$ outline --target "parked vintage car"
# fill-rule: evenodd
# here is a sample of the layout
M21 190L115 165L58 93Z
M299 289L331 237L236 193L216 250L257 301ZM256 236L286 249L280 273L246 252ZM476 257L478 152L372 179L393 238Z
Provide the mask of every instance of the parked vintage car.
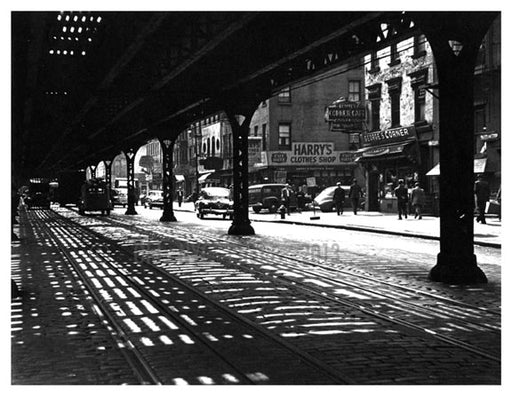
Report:
M335 205L333 199L335 190L337 186L328 186L318 194L313 201L312 205L317 209L319 209L323 212L330 212L335 209ZM351 201L348 196L350 189L350 185L341 185L345 192L344 208L351 208ZM359 204L359 209L364 209L365 199L361 197Z
M286 184L274 183L272 184L261 184L250 186L248 190L249 196L249 204L255 213L260 213L261 209L266 209L271 213L275 213L281 205L281 192ZM297 206L296 196L293 192L290 197L290 209L295 210Z
M128 202L127 189L120 188L116 188L111 190L112 196L112 203L115 207L115 205L119 205L125 207L126 207Z
M146 208L152 209L154 207L158 207L162 208L163 206L163 191L157 190L150 190L146 196L145 196L143 205Z
M231 220L233 217L233 202L230 196L230 190L222 187L206 187L201 190L198 198L195 204L195 208L197 217L203 219L206 214L222 215L224 219L228 216Z

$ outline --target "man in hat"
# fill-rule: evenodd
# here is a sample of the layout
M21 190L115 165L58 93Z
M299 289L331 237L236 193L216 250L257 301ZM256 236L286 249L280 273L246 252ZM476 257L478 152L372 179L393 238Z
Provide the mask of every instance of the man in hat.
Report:
M337 215L343 214L343 207L345 199L345 192L343 188L341 187L341 183L339 182L338 181L336 189L334 191L333 200L337 211Z
M476 198L476 202L478 210L477 222L481 222L482 224L486 224L485 213L486 205L490 198L490 191L489 184L485 181L481 175L479 175L475 183L474 192Z
M397 199L398 217L399 220L402 220L402 214L407 220L407 211L408 195L408 191L404 184L404 180L400 179L398 183L398 186L394 189L394 193Z
M290 216L290 206L291 194L292 192L290 184L287 183L283 188L281 191L281 197L282 203L286 209L286 213Z
M425 203L425 193L423 188L421 188L420 183L416 181L415 186L411 192L411 202L413 209L414 207L415 214L414 218L422 219L422 209Z
M362 188L358 185L357 180L358 179L353 179L353 183L350 187L349 194L349 198L351 199L353 211L354 214L357 215L357 211L359 206L359 201L363 196Z

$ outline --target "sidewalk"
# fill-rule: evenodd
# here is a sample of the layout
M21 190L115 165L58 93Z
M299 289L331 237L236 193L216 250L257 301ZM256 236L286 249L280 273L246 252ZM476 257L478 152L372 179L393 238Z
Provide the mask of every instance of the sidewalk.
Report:
M266 213L255 214L251 208L249 215L251 220L257 222L286 223L302 225L338 228L389 234L393 235L406 236L438 240L440 231L440 217L423 216L421 220L414 219L414 216L410 216L406 219L398 220L397 215L392 213L371 212L361 211L355 216L349 208L340 217L334 212L328 213L305 211L301 213L294 212L282 220L279 213L272 214ZM486 225L474 221L474 241L475 245L501 248L501 221L496 217L488 216ZM183 211L194 212L193 202L182 203L181 209L176 203L172 204L175 211ZM311 219L315 217L320 219Z

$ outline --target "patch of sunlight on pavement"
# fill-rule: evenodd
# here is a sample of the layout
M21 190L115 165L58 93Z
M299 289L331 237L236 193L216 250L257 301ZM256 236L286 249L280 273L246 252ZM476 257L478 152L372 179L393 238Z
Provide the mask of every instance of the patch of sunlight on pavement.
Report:
M334 292L334 294L342 294L349 297L353 297L358 299L365 300L370 299L370 297L360 294L356 293L343 289L335 289ZM374 297L371 298L375 299Z
M318 286L325 287L331 287L333 286L329 284L318 280L312 279L306 279L305 278L304 283L310 283L314 284Z

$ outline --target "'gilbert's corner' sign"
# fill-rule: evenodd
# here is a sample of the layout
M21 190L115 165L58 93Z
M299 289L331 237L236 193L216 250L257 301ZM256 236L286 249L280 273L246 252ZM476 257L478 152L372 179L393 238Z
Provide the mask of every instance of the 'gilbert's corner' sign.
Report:
M366 113L365 106L359 102L353 102L341 97L326 108L324 117L326 122L329 122L330 131L337 132L348 133L361 132L363 129L363 122L366 117Z

